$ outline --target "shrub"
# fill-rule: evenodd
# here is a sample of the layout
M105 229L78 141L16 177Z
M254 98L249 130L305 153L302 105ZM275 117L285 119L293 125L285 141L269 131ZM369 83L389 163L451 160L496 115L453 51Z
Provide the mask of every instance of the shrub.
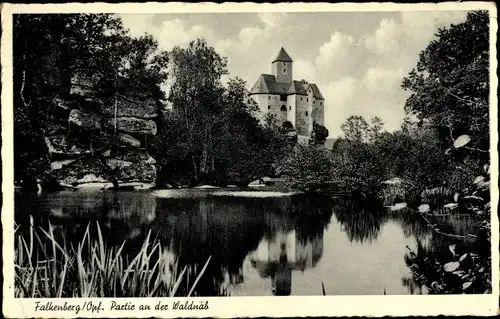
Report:
M278 166L278 174L283 177L287 186L306 193L313 193L326 194L330 192L331 188L331 162L328 155L328 151L321 146L297 144L293 149Z

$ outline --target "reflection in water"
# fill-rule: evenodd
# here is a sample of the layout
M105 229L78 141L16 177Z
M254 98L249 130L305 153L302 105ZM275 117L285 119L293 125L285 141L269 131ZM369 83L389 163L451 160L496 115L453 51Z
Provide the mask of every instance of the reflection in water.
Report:
M272 197L265 196L239 197L237 192L231 191L230 197L218 190L214 197L206 190L171 190L158 198L151 192L69 192L16 198L16 221L22 226L21 231L28 231L29 215L34 215L36 224L47 225L49 219L61 235L73 241L81 239L88 224L92 229L98 220L108 246L119 246L127 239L126 250L131 254L138 252L149 231L162 243L164 255L170 260L170 268L177 264L180 270L186 266L193 272L199 271L211 256L210 263L197 285L197 294L203 296L217 295L222 289L236 294L259 295L321 294L321 282L325 282L328 292L339 294L382 294L386 286L388 293L422 294L427 292L413 282L404 261L405 245L417 250L425 256L445 256L450 243L456 243L431 231L424 222L409 210L390 212L376 204L340 199L311 198L299 195ZM455 217L446 217L443 222L458 231L467 232L474 222ZM378 283L383 279L383 287Z
M386 222L388 218L386 211L381 208L378 204L371 202L363 202L348 200L341 198L337 198L333 207L334 213L337 219L342 226L342 230L346 233L350 241L354 241L362 243L366 241L370 243L375 240L376 240L381 228L382 224Z
M250 259L253 267L257 269L262 278L266 278L271 277L272 285L272 290L275 295L289 295L291 291L292 270L299 270L303 272L306 268L314 268L323 255L323 233L317 234L313 237L310 236L306 239L298 237L299 231L293 230L289 232L277 232L272 239L263 239L255 251L250 254Z

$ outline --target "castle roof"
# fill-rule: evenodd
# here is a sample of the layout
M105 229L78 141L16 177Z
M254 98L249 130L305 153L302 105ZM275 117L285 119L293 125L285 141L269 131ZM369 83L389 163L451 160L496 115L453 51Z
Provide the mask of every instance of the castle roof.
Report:
M309 85L311 85L311 87L312 91L313 89L313 96L317 99L324 100L324 98L319 89L317 85L313 83Z
M288 62L293 62L293 61L289 55L284 49L282 46L281 48L275 57L272 61L272 63L277 62L275 61Z
M250 91L250 94L269 94L282 95L280 94L292 95L294 94L308 96L307 91L310 87L312 89L313 97L320 100L324 100L324 98L316 84L308 83L304 81L298 81L294 80L289 83L279 82L276 81L276 77L274 75L266 74L262 74L256 82Z

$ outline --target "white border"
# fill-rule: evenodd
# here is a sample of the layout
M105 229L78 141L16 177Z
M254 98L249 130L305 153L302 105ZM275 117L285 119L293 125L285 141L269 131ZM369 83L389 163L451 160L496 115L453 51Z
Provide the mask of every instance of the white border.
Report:
M84 4L80 3L68 4L4 4L2 8L2 54L1 58L2 72L2 123L3 205L2 209L4 278L3 295L4 317L75 317L75 314L60 312L34 312L34 303L41 300L13 298L13 208L14 204L13 175L13 162L12 155L14 151L13 139L12 78L12 13L68 13L72 12L115 13L154 13L163 12L177 13L200 12L305 12L350 11L459 10L488 10L490 14L490 104L492 208L492 270L493 294L485 295L407 296L371 296L261 297L191 298L189 300L209 300L209 311L154 311L154 306L159 302L171 304L176 300L185 301L187 298L137 298L113 299L121 303L128 302L151 305L153 310L140 312L121 311L93 313L82 310L77 316L82 317L200 317L305 316L386 316L425 315L493 315L498 312L499 288L499 259L498 253L499 229L497 214L498 192L498 156L497 107L496 44L497 22L495 3L478 2L448 3L434 4L357 3L339 4L300 3L284 4L225 3L221 4L205 3L176 3L110 4L102 3ZM85 301L91 301L95 304L101 302L104 308L109 309L111 298L99 299L52 299L53 304L62 304L66 301L81 304Z

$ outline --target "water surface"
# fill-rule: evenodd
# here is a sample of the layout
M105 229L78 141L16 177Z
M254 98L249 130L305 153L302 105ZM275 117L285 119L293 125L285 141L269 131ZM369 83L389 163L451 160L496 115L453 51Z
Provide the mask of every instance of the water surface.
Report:
M161 240L171 261L201 269L210 255L211 259L206 272L198 286L198 292L209 297L224 289L232 295L258 296L269 295L322 295L322 284L327 295L425 294L426 290L415 284L404 258L409 248L431 256L446 258L449 244L470 245L434 233L421 218L408 209L392 212L375 204L343 199L317 198L289 193L227 189L191 189L132 192L64 192L34 196L16 197L16 221L22 225L28 224L28 215L33 215L37 223L45 224L49 219L70 241L80 239L89 222L99 221L108 245L119 245L127 239L127 248L131 253L140 246L149 231ZM466 216L448 216L439 220L452 232L465 234L476 227L474 220Z

